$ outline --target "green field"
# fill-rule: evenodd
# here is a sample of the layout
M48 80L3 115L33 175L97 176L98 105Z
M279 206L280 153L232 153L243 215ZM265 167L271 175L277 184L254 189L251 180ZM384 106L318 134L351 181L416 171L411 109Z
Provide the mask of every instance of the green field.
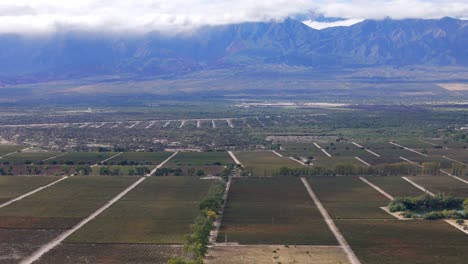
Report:
M53 181L59 179L55 177L36 177L14 176L0 176L0 203L5 202L11 199L19 196L37 188L52 182Z
M0 228L69 228L78 222L83 218L89 215L132 183L136 179L128 177L70 177L70 178L35 194L27 197L8 206L0 209Z
M167 152L126 152L104 163L107 165L155 165L159 164L169 157L173 153Z
M190 233L190 227L199 211L199 203L207 193L211 181L203 180L192 177L155 177L147 179L93 221L81 229L66 241L76 243L142 243L165 244L183 244L185 235Z
M234 154L245 167L247 172L255 176L263 177L268 176L274 176L281 168L286 166L292 168L304 168L304 166L286 157L282 158L269 151L258 151L256 152L235 152Z
M450 195L457 197L464 198L468 198L468 184L464 183L453 178L445 175L438 176L421 176L407 177L411 180L428 190L435 194Z
M19 151L25 148L25 146L13 145L0 145L0 156L14 152Z
M312 201L300 179L287 177L283 178L257 178L235 179L232 183L220 233L218 237L218 242L224 242L227 237L227 242L237 242L241 244L274 244L319 245L336 245L336 241L326 225L322 217Z
M423 192L412 185L400 177L394 176L382 176L380 177L366 177L370 182L376 185L382 189L389 194L395 197L418 196L423 194Z
M356 177L310 177L308 180L313 190L314 190L332 218L341 219L367 219L371 218L376 219L391 219L394 218L379 207L387 206L389 202L387 197L384 196Z
M114 176L143 176L145 175L153 169L153 167L149 166L132 166L114 165L106 166L100 165L92 168L92 175ZM142 174L137 172L141 171L144 167L146 171L147 172ZM101 169L106 167L109 171L109 173L107 173Z
M468 250L465 249L468 242L468 236L444 222L440 221L428 221L418 220L410 221L388 220L383 221L367 220L353 221L355 220L337 220L335 222L357 256L363 264L441 264L439 263L462 264L467 263L468 255Z
M310 157L315 157L313 158L322 157L326 157L326 155L312 143L284 143L286 144L282 144L282 146L283 150L279 151L282 155L287 156L298 156L307 158Z
M223 166L229 164L233 164L234 162L230 157L227 152L180 152L165 165L166 167L185 166Z
M48 164L59 164L80 165L93 165L98 163L104 160L117 154L113 152L71 152L61 156L47 161Z
M44 163L43 160L59 155L61 153L51 152L20 152L7 156L0 160L0 163L5 164L7 163L11 165L32 164L32 163L36 164L40 163L40 164Z

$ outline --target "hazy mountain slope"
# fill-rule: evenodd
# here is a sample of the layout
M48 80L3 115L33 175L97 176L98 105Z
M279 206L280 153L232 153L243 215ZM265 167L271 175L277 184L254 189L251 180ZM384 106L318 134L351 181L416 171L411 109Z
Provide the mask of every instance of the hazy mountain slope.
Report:
M251 23L203 28L188 35L169 36L153 33L142 36L120 36L101 34L88 34L76 32L62 33L46 37L24 37L12 35L0 35L0 74L2 80L9 82L26 78L30 81L120 73L137 74L143 76L153 76L161 74L175 74L213 68L221 68L244 65L281 64L321 67L333 66L348 67L375 65L457 65L468 66L468 21L445 18L440 20L398 20L366 21L350 27L332 28L320 31L314 30L295 20L288 19L283 22Z

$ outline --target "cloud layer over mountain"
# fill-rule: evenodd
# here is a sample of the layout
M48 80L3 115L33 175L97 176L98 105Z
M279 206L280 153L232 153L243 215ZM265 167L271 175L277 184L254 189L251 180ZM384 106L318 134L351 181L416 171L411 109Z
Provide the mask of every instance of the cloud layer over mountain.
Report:
M86 0L74 1L52 0L2 0L0 4L0 33L46 33L63 30L81 30L142 33L155 30L166 32L176 32L188 30L201 26L210 25L220 25L247 22L255 22L275 20L281 20L290 16L319 16L348 18L352 21L360 19L378 19L389 17L396 19L411 18L437 18L448 16L463 18L468 14L468 2L464 0L449 0L445 1L425 0L349 0L335 1L321 0L317 1L309 0L274 0L262 1L240 0L146 0L133 1L127 0ZM335 25L314 24L318 27L326 27Z

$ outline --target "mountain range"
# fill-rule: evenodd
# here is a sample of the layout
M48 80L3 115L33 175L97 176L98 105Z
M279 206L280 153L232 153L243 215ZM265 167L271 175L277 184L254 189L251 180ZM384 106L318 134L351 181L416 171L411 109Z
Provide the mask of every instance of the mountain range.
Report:
M468 66L468 21L448 18L433 20L414 19L400 20L367 20L349 27L337 27L320 30L315 30L294 19L287 19L280 22L246 23L231 25L205 27L189 33L169 35L154 32L143 35L75 32L61 32L45 36L0 35L0 82L7 83L30 82L109 74L152 76L193 72L200 70L259 65L285 65L321 68L338 67L349 68L375 66L397 66L420 65L443 66Z

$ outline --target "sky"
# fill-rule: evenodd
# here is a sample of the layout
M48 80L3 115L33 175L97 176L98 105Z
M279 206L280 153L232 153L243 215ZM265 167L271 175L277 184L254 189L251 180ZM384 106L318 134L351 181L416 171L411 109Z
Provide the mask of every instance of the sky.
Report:
M464 19L468 19L468 0L341 0L336 1L322 0L266 0L262 1L242 0L93 0L71 1L67 0L0 0L0 33L39 34L68 30L144 33L149 31L176 32L191 30L200 26L277 20L281 20L291 16L310 17L303 22L312 27L320 29L332 26L347 26L361 21L365 19L382 19L388 17L395 19L414 18L439 18L447 16ZM313 18L318 16L344 18L342 22L316 22Z

